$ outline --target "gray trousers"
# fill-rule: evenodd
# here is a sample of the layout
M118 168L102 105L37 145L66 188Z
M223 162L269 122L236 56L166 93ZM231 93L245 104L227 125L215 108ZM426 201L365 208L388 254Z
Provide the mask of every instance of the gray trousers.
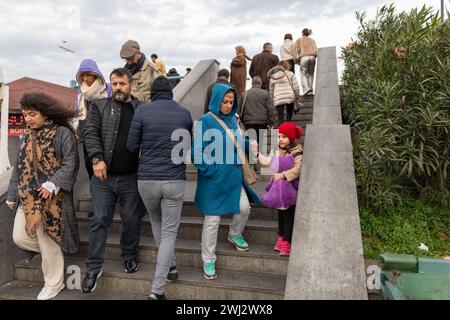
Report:
M155 241L158 247L158 251L155 276L152 287L152 292L160 295L164 293L165 286L168 273L171 266L175 266L175 246L178 230L180 223L181 213L184 200L185 188L185 181L138 181L138 187L141 197L150 216L152 231Z
M202 258L204 263L211 262L215 262L217 258L215 253L216 249L218 233L221 219L221 216L213 216L205 215L205 218L203 226L202 239ZM233 220L230 226L229 233L230 237L241 235L244 230L250 214L250 205L244 186L241 190L240 205L240 213L233 216Z

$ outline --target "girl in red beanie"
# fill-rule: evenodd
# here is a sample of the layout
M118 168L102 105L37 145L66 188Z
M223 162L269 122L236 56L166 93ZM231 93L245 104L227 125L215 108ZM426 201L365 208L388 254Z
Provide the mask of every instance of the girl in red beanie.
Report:
M278 240L274 247L275 250L280 252L280 256L289 256L291 244L298 189L303 150L302 145L295 143L302 137L302 128L290 122L285 122L279 128L278 140L279 148L276 152L268 157L266 157L257 153L258 161L262 167L270 167L273 174L272 178L268 183L266 187L266 192L261 199L266 207L278 209Z

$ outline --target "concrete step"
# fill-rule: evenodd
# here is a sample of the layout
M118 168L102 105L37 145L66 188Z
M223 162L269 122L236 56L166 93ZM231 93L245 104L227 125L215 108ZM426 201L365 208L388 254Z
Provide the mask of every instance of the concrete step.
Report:
M277 239L277 221L261 220L249 220L244 231L243 235L250 245L256 244L269 246L274 244ZM204 217L188 217L182 216L177 238L177 239L184 240L197 240L201 239ZM229 225L233 219L229 218L222 218L218 234L218 241L226 242L229 230ZM89 219L87 216L87 212L78 212L77 214L80 233L89 233ZM119 235L122 231L122 224L119 214L114 214L113 223L109 229L109 233ZM141 230L141 235L146 236L151 236L152 234L151 227L148 215L143 218Z
M250 219L267 220L277 220L277 210L265 207L261 204L253 204L251 207L251 212ZM182 216L191 217L205 217L195 206L193 201L188 200L184 202L182 210ZM86 218L88 213L91 209L91 199L87 197L79 198L79 210L86 213ZM115 213L118 214L120 213L120 206L118 203L115 208ZM230 215L226 217L231 217Z
M310 95L306 96L302 96L301 95L300 100L302 103L306 103L308 102L313 103L314 101L314 95Z
M165 294L170 299L201 300L276 300L283 299L287 277L281 276L246 272L224 271L218 271L218 278L214 280L204 280L202 269L179 267L179 278L177 282L167 284ZM154 277L155 268L153 264L141 263L139 271L133 274L128 274L124 272L123 262L108 260L103 264L103 274L98 283L97 289L111 290L122 293L134 295L148 295L151 288L151 283ZM21 262L15 263L15 274L16 280L38 282L43 282L40 256L36 256L30 263ZM65 258L66 266L77 266L81 268L82 278L85 272L84 260L79 258Z
M95 292L89 295L84 294L79 290L70 290L66 288L57 296L52 300L147 300L147 295L138 295L103 289L96 289ZM36 300L37 296L43 287L43 283L39 282L15 280L1 286L0 287L0 300Z
M218 258L217 265L217 270L227 270L245 272L255 272L287 276L288 259L285 257L280 257L278 253L270 246L250 244L250 250L246 252L239 252L227 242L218 242L216 252ZM177 266L202 268L201 245L201 240L177 240L176 245L176 256ZM145 263L155 264L157 259L157 247L152 237L146 235L141 237L138 255L138 261ZM111 260L121 260L120 236L115 234L109 234L107 242L106 259ZM88 234L82 234L78 256L85 258L88 254L88 249L89 241Z

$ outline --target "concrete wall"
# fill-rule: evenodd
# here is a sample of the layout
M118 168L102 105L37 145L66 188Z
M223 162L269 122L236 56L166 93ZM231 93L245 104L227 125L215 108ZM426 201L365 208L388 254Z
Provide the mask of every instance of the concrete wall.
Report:
M8 282L14 280L14 263L21 260L25 259L26 255L25 252L18 248L12 241L12 233L14 224L15 212L7 207L5 203L6 197L6 193L11 172L10 171L0 176L0 285Z
M178 102L182 105L188 108L191 112L192 117L194 121L202 115L204 110L204 105L206 98L207 87L216 81L219 68L219 61L212 59L210 60L201 60L195 67L174 89L174 100Z
M307 125L304 153L293 236L293 244L289 263L285 299L318 299L322 300L337 299L353 299L364 300L368 298L367 293L359 215L350 131L349 126L342 125L341 111L338 84L336 52L335 47L319 49L318 63L316 78L316 91L314 103L313 125Z

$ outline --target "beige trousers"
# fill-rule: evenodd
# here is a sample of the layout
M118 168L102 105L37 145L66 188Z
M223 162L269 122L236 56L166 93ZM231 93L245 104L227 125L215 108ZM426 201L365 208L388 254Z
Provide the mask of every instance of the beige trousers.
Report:
M42 269L46 288L51 292L53 292L61 288L64 282L64 257L63 252L59 245L45 233L42 224L39 227L36 232L37 236L35 239L29 237L26 232L26 223L25 214L20 206L17 211L14 223L13 238L14 243L19 247L25 250L41 253L42 259Z

